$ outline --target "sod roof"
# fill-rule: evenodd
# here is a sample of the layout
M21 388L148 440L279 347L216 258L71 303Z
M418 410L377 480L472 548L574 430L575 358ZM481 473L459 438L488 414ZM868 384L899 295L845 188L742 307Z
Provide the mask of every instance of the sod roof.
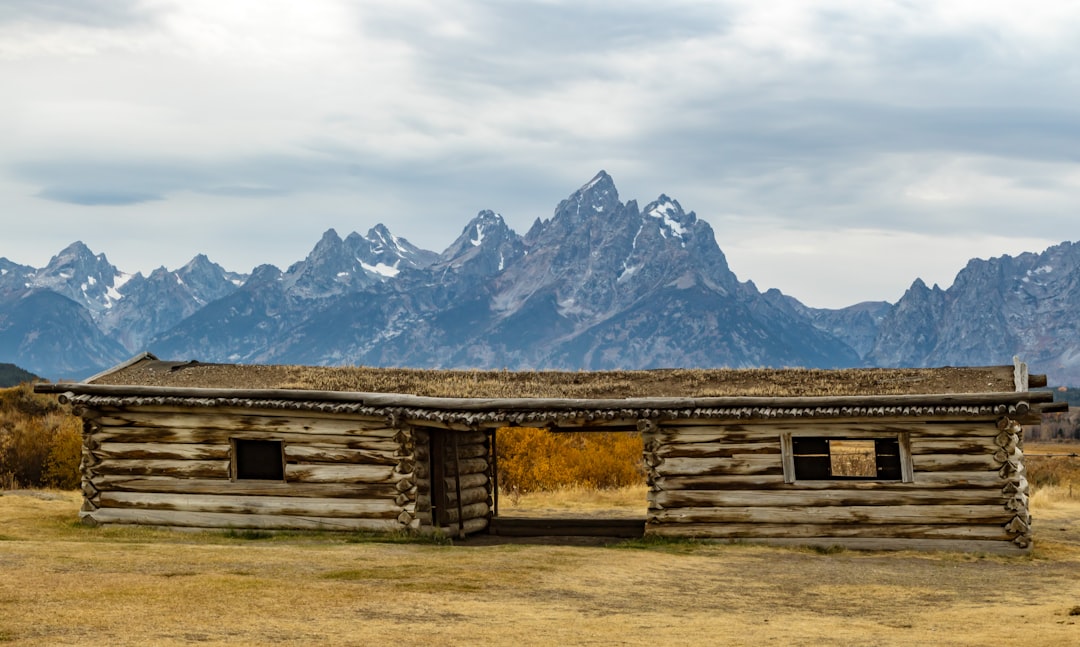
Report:
M240 389L288 389L390 393L453 398L576 398L707 397L752 396L784 397L980 393L1014 392L1013 366L912 369L677 369L587 372L547 371L431 370L393 368L207 364L195 362L166 362L147 356L128 365L93 378L92 384L187 388Z

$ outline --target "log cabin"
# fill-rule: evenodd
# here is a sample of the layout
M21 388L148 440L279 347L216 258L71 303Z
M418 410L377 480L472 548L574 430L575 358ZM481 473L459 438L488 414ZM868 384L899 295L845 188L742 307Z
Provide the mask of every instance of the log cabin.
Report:
M456 536L499 532L496 444L500 427L524 426L563 431L630 431L642 434L648 489L647 514L637 535L870 549L959 550L1006 554L1026 554L1033 546L1021 425L1038 423L1041 413L1059 409L1041 376L1028 375L1026 365L923 369L734 369L579 372L444 371L214 364L164 361L145 353L81 383L37 384L36 391L58 394L84 419L81 520L90 524L139 524L182 528L299 529L395 532L441 532Z

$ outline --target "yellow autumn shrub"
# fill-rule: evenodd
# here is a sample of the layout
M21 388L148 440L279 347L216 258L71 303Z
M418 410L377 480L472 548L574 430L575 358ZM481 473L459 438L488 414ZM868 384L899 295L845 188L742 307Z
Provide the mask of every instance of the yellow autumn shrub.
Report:
M643 447L640 434L628 432L597 432L553 433L543 429L517 427L500 429L497 433L499 484L504 490L524 493L538 491L548 491L566 487L580 487L594 489L608 489L642 484L645 480L642 457Z
M34 394L30 383L0 390L0 488L33 487L50 487L64 489L76 489L80 483L81 436L82 422L52 396Z

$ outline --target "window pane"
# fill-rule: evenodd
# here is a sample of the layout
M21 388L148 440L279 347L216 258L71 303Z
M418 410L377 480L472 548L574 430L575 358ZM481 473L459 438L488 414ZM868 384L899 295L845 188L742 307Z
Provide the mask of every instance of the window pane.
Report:
M878 477L875 440L830 440L829 443L831 472L833 477L853 477L874 478Z
M901 461L899 443L897 439L877 439L875 442L875 447L877 467L877 477L881 479L894 480L898 480L902 479Z
M284 480L284 470L282 458L282 441L242 440L234 439L236 472L236 479Z

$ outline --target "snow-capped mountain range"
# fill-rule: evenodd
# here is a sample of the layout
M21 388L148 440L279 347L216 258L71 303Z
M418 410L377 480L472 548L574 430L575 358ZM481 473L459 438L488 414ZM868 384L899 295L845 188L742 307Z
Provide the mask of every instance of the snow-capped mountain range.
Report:
M52 378L82 378L145 349L167 358L205 361L434 367L603 369L624 368L747 366L917 366L1002 364L1018 354L1057 383L1080 384L1080 338L1076 316L1080 307L1080 245L1066 242L1038 254L970 261L947 291L917 281L897 303L869 302L837 310L813 309L774 289L764 293L733 275L709 225L665 194L639 209L636 201L621 202L612 179L602 171L521 236L492 211L481 211L442 254L418 248L381 225L341 238L333 228L326 232L306 258L283 270L266 264L245 275L229 272L200 254L179 270L156 269L147 276L124 273L77 241L39 269L0 259L0 359Z

